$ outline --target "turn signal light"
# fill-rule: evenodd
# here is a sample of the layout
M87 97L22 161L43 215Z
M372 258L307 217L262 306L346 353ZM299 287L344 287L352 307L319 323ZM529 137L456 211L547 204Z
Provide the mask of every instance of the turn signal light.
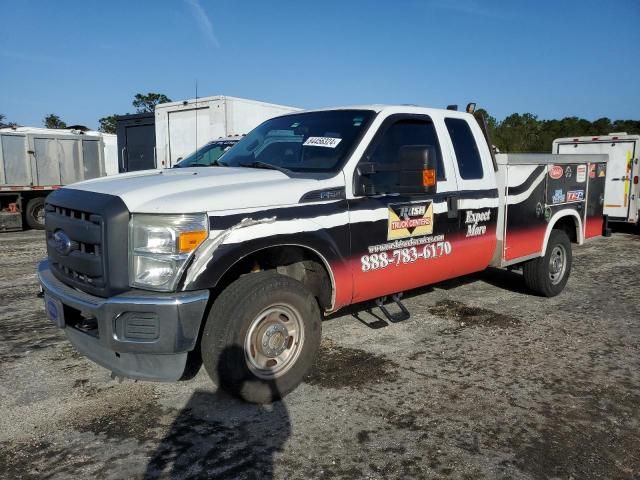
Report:
M423 170L423 186L427 187L431 187L436 185L436 173L434 169L427 169Z
M191 252L197 248L205 239L207 235L207 231L203 230L201 231L192 231L184 232L180 233L178 243L178 249L180 253L186 253Z

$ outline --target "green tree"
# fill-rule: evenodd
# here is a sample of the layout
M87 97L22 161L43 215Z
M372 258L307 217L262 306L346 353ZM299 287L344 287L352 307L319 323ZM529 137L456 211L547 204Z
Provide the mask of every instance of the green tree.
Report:
M137 113L153 112L156 105L163 103L172 102L166 95L162 94L150 92L146 94L141 94L139 93L135 95L132 105L136 108Z
M55 129L62 129L67 127L66 123L60 119L60 117L52 113L44 117L43 123L46 128Z
M103 117L98 120L100 125L99 130L104 133L116 134L116 119L117 115L114 114L109 116Z
M17 126L18 125L14 122L7 122L5 121L6 117L4 114L0 114L0 128L13 127Z

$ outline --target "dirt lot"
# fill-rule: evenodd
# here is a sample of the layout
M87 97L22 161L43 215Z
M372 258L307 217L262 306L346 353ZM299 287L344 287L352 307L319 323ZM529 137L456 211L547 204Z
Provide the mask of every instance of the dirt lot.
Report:
M245 405L217 392L203 372L190 382L162 384L111 381L108 372L77 355L59 330L48 324L37 291L35 264L44 255L43 236L37 231L0 235L0 478L287 478L424 478L507 479L567 478L640 479L640 236L625 232L574 249L574 270L565 292L554 299L537 298L525 291L519 274L493 270L426 289L405 301L413 315L409 321L387 325L361 309L326 321L321 356L309 380L283 401L270 406Z

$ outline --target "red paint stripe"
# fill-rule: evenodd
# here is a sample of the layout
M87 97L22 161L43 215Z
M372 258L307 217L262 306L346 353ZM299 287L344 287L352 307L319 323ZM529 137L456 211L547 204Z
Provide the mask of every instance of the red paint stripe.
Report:
M603 232L604 218L600 216L596 217L587 217L585 224L585 238L591 238L601 236Z
M507 260L512 260L517 258L535 254L542 252L543 245L546 231L546 225L541 226L532 227L515 230L511 229L507 231L505 246L505 250L503 258Z
M359 302L390 294L409 290L463 275L483 270L488 266L493 256L496 244L495 228L490 228L483 236L467 238L461 235L445 235L445 241L451 242L452 248L451 254L432 259L419 259L413 263L390 265L384 268L362 272L361 256L353 257L350 262L354 277L353 302Z

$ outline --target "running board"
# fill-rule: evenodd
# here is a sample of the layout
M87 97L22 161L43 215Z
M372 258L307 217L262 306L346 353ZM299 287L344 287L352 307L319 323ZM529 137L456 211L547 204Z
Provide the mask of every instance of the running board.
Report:
M375 300L376 306L379 307L386 319L392 323L396 323L404 321L410 318L410 313L401 301L402 293L398 293L391 296L391 300L397 305L400 311L395 313L391 313L385 305L384 303L387 297L380 297Z

